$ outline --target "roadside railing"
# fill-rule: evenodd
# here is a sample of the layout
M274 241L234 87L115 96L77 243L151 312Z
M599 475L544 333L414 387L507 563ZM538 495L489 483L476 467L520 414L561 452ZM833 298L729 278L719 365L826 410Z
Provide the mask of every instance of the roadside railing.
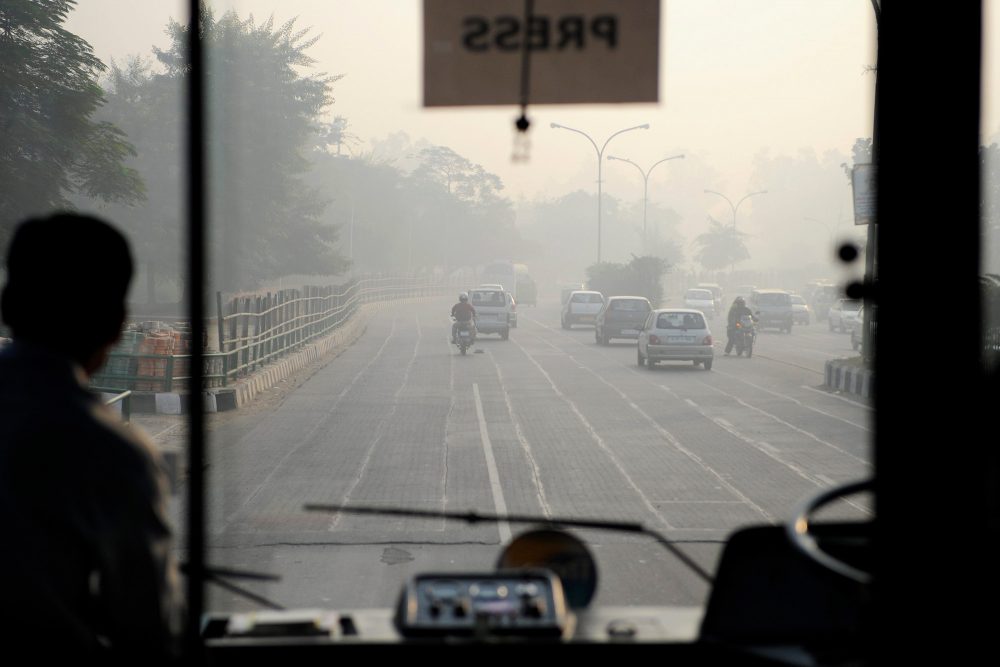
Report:
M344 285L280 290L273 292L234 295L225 300L221 292L216 294L215 347L205 341L204 376L206 387L223 387L256 371L262 366L338 329L349 321L361 306L443 294L446 289L455 289L446 281L399 277L370 277L352 281ZM127 390L161 392L186 390L190 379L190 341L182 325L142 332L127 332L94 382L109 391Z

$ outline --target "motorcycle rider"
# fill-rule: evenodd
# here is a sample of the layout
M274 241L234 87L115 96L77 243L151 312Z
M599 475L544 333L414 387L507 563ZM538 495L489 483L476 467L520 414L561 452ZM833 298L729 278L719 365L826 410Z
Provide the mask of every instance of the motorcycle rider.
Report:
M452 343L457 343L457 332L460 323L473 321L476 315L476 310L469 302L467 293L459 293L459 302L452 307L451 316L455 321L452 327Z
M736 325L742 316L750 316L756 322L757 318L746 304L743 296L737 296L734 300L728 313L727 324L727 343L725 349L725 355L729 355L735 343Z

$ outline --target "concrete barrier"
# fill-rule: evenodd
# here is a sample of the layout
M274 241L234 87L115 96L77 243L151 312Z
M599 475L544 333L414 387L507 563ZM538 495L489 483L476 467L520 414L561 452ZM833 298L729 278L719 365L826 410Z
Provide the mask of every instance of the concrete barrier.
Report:
M825 386L830 389L865 398L871 398L874 392L875 382L874 372L870 369L862 367L843 359L836 359L825 362Z

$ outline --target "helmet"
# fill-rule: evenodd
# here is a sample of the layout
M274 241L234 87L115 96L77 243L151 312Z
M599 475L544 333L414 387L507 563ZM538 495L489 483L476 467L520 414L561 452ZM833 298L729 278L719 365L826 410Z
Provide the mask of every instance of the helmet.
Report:
M459 301L464 302L468 301L468 295L464 292L459 294Z
M741 296L737 296L734 300L734 305L745 305L745 301L743 297Z

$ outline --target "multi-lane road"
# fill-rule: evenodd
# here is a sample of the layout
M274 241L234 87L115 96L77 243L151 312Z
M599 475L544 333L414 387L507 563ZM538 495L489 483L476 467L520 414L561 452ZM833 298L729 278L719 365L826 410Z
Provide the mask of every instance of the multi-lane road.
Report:
M852 355L848 335L826 331L825 325L797 326L792 334L762 332L752 359L723 356L725 318L715 319L716 361L711 372L684 362L639 369L632 340L597 346L591 328L560 329L556 304L522 309L509 341L484 335L466 357L448 342L450 300L432 299L385 308L374 316L361 339L279 401L218 422L212 428L209 479L210 560L213 564L278 573L282 582L247 586L289 607L383 607L392 605L407 575L423 571L492 569L504 543L528 526L493 522L471 526L456 520L379 517L303 512L306 503L349 503L436 510L493 512L638 521L674 541L707 571L714 568L725 536L740 525L784 522L797 502L818 490L871 474L871 410L859 399L827 393L822 387L824 360ZM703 603L707 588L696 575L648 537L588 530L580 533L598 559L598 605L690 605ZM833 512L848 519L870 515L872 502L863 496L841 503ZM249 609L253 605L225 592L213 593L212 608Z

